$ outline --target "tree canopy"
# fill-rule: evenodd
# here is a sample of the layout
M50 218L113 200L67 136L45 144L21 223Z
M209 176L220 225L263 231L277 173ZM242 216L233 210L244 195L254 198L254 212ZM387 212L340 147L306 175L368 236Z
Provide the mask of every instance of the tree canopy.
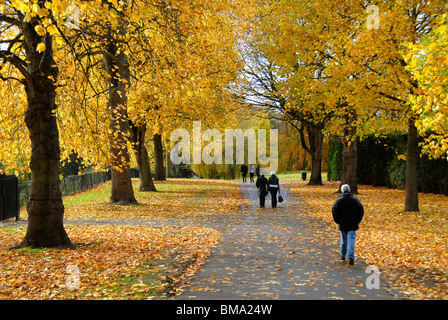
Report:
M416 175L419 136L424 139L423 150L435 157L447 157L447 21L445 1L370 2L354 0L320 2L283 0L215 1L189 0L88 1L40 0L0 0L0 96L2 100L0 119L0 173L13 173L19 176L31 173L33 184L28 209L31 219L26 244L38 245L69 244L62 227L63 207L59 187L59 164L73 152L94 168L110 168L112 172L112 202L135 203L129 172L133 156L147 180L141 184L141 190L152 190L147 145L153 136L159 152L170 147L167 142L170 131L180 127L190 128L197 119L206 127L221 129L239 124L239 118L255 109L269 118L289 121L299 132L302 146L312 156L314 182L321 185L320 172L322 144L324 136L342 141L344 165L342 183L349 183L356 193L357 140L367 135L379 135L398 132L408 134L406 211L418 210ZM56 219L58 227L51 241L37 240L42 224L51 229ZM158 167L163 169L163 155L158 154Z

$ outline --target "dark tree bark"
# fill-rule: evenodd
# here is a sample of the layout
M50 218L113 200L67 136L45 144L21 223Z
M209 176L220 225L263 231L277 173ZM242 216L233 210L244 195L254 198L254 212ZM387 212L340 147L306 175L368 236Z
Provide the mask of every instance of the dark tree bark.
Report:
M417 168L419 156L418 141L417 129L415 123L413 119L409 119L408 126L407 156L406 157L406 192L405 207L405 211L419 211L418 190Z
M27 204L28 216L28 229L20 247L69 247L73 246L63 226L63 219L64 209L60 187L59 172L60 154L59 135L55 113L57 106L55 101L56 95L56 83L58 76L58 69L54 60L52 46L52 37L48 35L44 38L39 36L33 29L37 23L36 18L27 23L23 22L22 27L24 38L24 47L26 52L27 72L25 79L25 89L27 96L28 106L25 115L25 120L30 136L32 152L30 162L30 166L32 179L29 200ZM43 53L36 50L38 44L43 41L47 49Z
M314 126L302 123L299 127L293 125L299 132L300 136L301 144L305 151L311 156L312 160L311 176L308 185L323 185L322 181L321 168L322 153L323 137L322 130L318 126ZM308 144L305 138L304 131L306 129L308 137Z
M352 141L343 141L343 148L342 152L343 162L343 169L340 187L339 188L339 192L341 186L344 184L348 184L350 187L352 193L356 194L358 193L357 186L357 142L356 138Z
M155 161L155 180L157 181L161 181L166 180L166 175L164 165L163 147L161 134L154 134L154 138L153 139L154 143Z
M130 158L127 146L127 136L129 132L128 116L126 104L127 100L126 91L126 85L130 80L130 75L128 59L122 49L117 55L118 49L116 44L112 40L107 47L107 54L104 54L104 60L109 78L109 102L108 106L109 112L110 149L112 173L112 181L111 202L123 205L132 204L137 204L134 194L130 172Z
M323 138L322 131L316 127L306 126L308 135L309 143L310 154L312 159L312 169L310 179L308 185L322 185L321 164L322 156L322 152Z
M341 190L341 186L344 184L348 184L350 187L352 193L356 194L358 193L357 186L357 140L355 136L356 132L356 127L353 127L352 124L355 119L350 116L346 116L346 123L344 127L344 136L342 139L342 143L343 147L342 151L343 163L343 170L342 174L341 183L339 187L339 193Z
M152 179L148 153L145 144L146 125L138 126L134 125L130 120L130 138L134 151L137 161L140 173L140 187L139 191L157 191Z

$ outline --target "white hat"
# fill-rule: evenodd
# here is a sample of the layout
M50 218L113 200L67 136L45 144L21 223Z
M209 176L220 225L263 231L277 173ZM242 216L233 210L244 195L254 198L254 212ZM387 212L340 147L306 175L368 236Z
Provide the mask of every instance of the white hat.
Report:
M275 175L276 173L277 172L273 171L272 170L271 175Z

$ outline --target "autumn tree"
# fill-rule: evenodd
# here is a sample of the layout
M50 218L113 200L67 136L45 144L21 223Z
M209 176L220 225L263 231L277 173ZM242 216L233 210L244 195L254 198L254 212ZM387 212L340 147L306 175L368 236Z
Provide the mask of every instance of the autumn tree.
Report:
M130 117L135 122L145 126L152 135L155 152L155 180L165 180L164 153L170 146L166 143L172 130L183 126L189 128L194 120L200 120L205 125L220 127L229 117L222 117L222 114L231 112L233 104L230 91L226 89L235 80L239 62L236 50L236 30L242 28L235 24L235 15L242 15L237 11L241 6L225 1L218 3L207 3L199 1L190 3L165 4L159 6L159 16L145 22L146 30L151 30L151 34L139 38L139 54L133 58L141 62L133 70L131 85L133 89L131 94Z
M321 170L323 132L328 122L335 114L334 109L330 104L336 104L335 100L326 100L322 84L327 80L325 72L330 57L325 52L325 41L318 37L320 30L313 27L312 10L312 5L304 5L293 2L284 1L278 2L261 1L254 19L253 31L248 38L247 45L242 50L247 62L245 70L247 81L244 95L253 104L271 111L270 116L287 121L297 129L300 136L302 145L312 158L312 171L309 185L322 185ZM356 183L352 184L356 191Z
M285 88L294 76L297 69L298 65L291 69L289 74L285 74L285 68L269 61L267 54L269 54L269 48L267 48L266 42L259 38L259 42L263 45L257 45L257 41L252 42L243 50L242 54L246 61L243 73L246 80L245 84L241 88L241 94L245 100L252 104L255 112L260 111L259 115L281 120L286 121L296 129L300 138L301 145L304 149L311 157L311 175L308 185L322 185L321 167L322 153L323 135L322 131L325 123L331 115L316 117L303 106L307 103L293 94L292 90L287 91ZM282 45L275 42L271 44L277 48ZM263 46L265 49L268 53L263 52ZM325 109L321 109L322 113L325 113Z
M29 138L31 142L31 150L30 167L32 176L31 191L27 205L28 217L28 226L26 234L20 246L45 247L66 247L72 245L70 240L63 226L63 218L64 208L61 196L59 176L60 151L59 142L59 135L55 113L58 107L56 103L58 72L58 68L54 58L52 33L56 31L53 24L54 16L46 1L23 2L18 1L0 1L0 22L1 34L0 43L1 75L0 79L7 82L14 81L23 85L27 104L24 119L29 132ZM19 97L21 92L16 93Z
M80 25L66 35L64 37L77 61L88 78L92 75L88 70L102 68L106 72L99 77L102 78L107 77L107 102L103 107L109 113L109 127L108 131L109 143L109 159L108 163L111 167L112 179L111 202L122 204L137 203L135 198L130 175L130 155L128 149L128 140L132 142L141 174L141 191L156 190L152 181L148 155L143 142L146 129L130 121L127 108L129 91L131 80L131 56L135 51L136 42L131 42L132 34L139 27L139 23L143 24L151 11L144 5L152 5L143 1L131 4L124 2L109 1L103 5L99 5L90 9L80 20ZM142 9L144 14L137 18L137 12ZM100 91L99 95L105 93L106 89ZM100 85L102 89L106 87L105 83ZM101 74L101 70L95 72ZM87 80L91 85L91 79ZM93 87L91 91L97 91Z
M393 132L401 129L404 119L408 125L407 184L406 211L418 210L418 202L416 168L418 158L417 133L415 125L416 115L409 106L409 96L418 91L418 86L406 69L406 63L401 53L406 48L404 44L419 42L423 35L431 30L435 16L442 12L443 4L439 1L429 3L408 1L397 3L380 3L373 7L362 1L350 1L322 3L313 3L308 1L298 2L285 0L268 3L268 11L276 21L267 28L268 39L276 40L282 46L271 46L272 55L278 65L287 67L287 71L298 62L302 66L296 74L296 85L289 85L287 89L294 88L298 96L307 101L306 106L312 110L317 110L323 106L333 114L332 119L325 127L325 134L342 136L343 148L344 172L342 183L348 183L356 188L356 138L375 127L374 122L381 123L387 118L392 120L383 132ZM316 72L316 65L321 66L322 74ZM313 81L317 75L321 76L320 81Z
M375 8L377 15L378 29L373 25L359 36L360 43L364 43L364 47L358 50L359 55L352 55L349 61L356 66L365 70L365 78L360 81L362 88L368 89L365 94L380 102L381 109L389 113L400 111L402 117L406 119L408 137L406 159L406 190L405 211L419 211L418 201L417 166L419 157L418 138L418 131L416 125L416 121L419 115L410 106L410 97L420 91L420 86L407 69L407 63L403 56L403 52L406 51L406 43L419 43L434 27L436 17L444 11L444 1L434 1L430 3L423 1L405 1L399 3L387 4L380 4Z
M424 152L435 158L442 157L447 157L448 145L447 129L448 121L447 117L448 113L448 90L446 85L448 68L448 18L446 13L439 16L435 22L434 27L429 33L422 36L421 42L411 43L408 44L409 49L405 54L406 67L418 84L420 90L415 92L411 99L411 104L414 112L420 116L416 121L416 126L425 139L425 143L423 147Z

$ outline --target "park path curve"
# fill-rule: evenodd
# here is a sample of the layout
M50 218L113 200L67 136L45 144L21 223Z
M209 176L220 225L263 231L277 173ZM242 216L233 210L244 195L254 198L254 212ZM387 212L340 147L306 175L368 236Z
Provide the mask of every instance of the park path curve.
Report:
M266 208L259 208L257 189L254 184L242 183L240 188L244 197L250 200L249 204L241 209L240 214L234 217L229 216L227 228L219 228L223 231L222 241L213 250L206 264L191 279L189 288L175 299L182 300L200 299L205 300L231 300L278 299L282 300L303 299L399 299L398 293L388 287L384 278L379 274L380 289L367 289L365 283L371 274L366 272L366 264L359 258L353 267L338 260L339 234L335 225L335 233L331 234L319 227L319 222L296 214L303 205L298 198L293 196L287 188L281 188L286 200L276 208L270 208L270 194L267 198Z

